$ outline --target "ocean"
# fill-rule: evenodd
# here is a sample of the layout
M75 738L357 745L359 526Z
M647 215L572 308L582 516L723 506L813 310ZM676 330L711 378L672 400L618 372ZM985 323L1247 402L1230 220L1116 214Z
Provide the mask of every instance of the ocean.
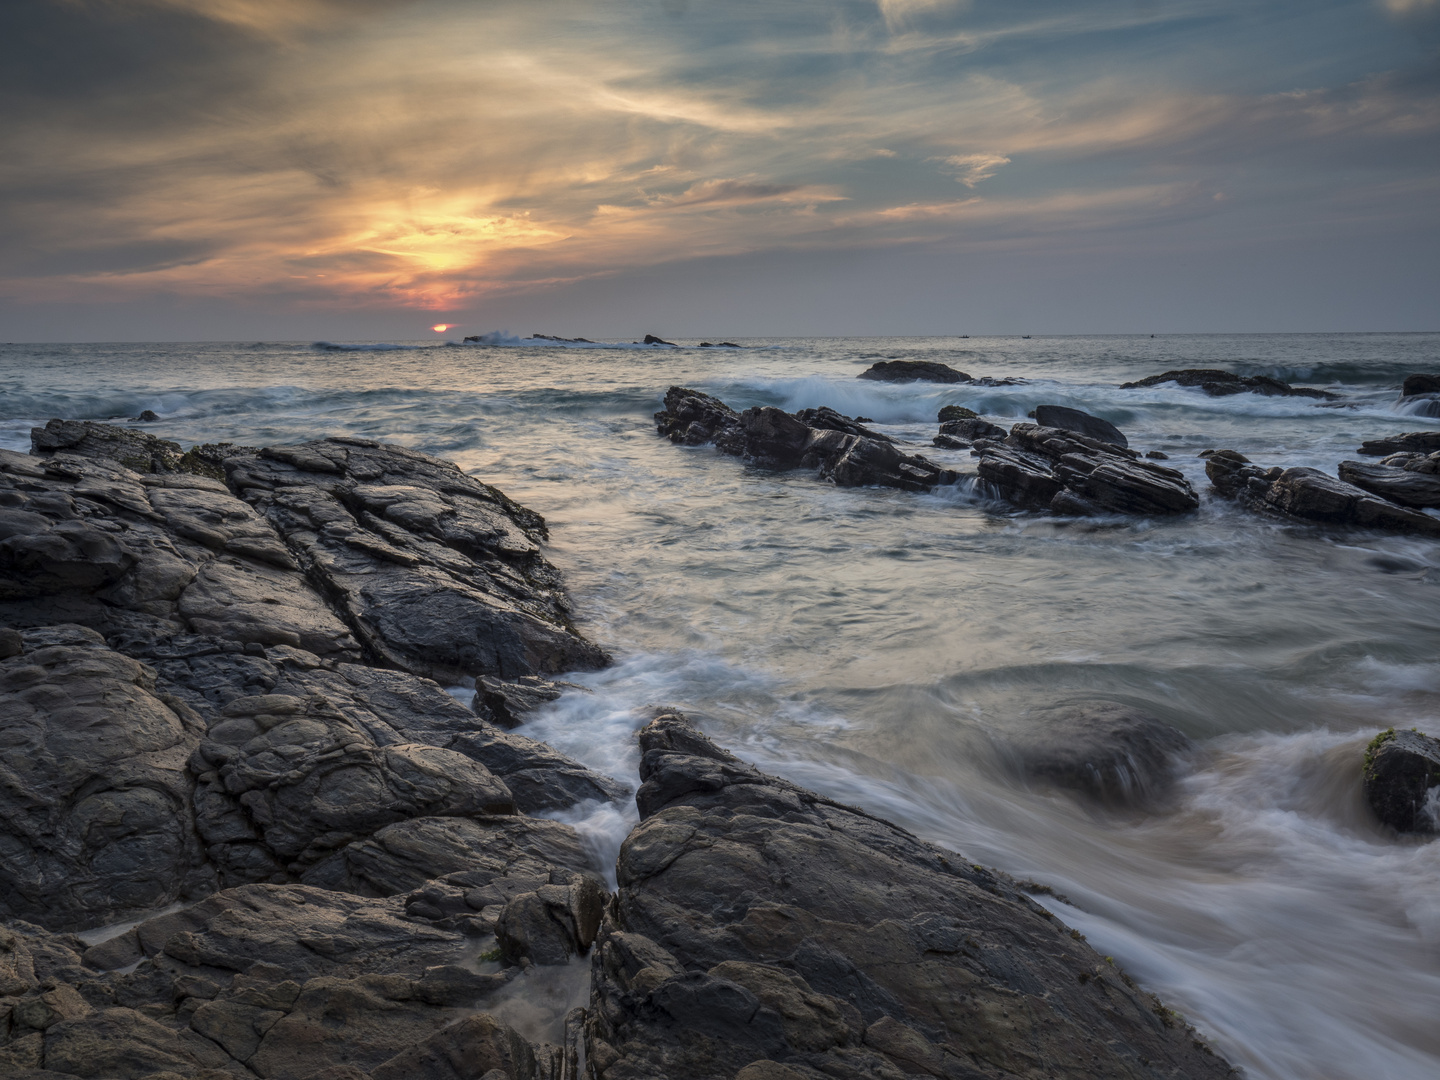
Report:
M548 555L566 574L581 629L615 655L614 667L588 675L521 730L632 782L637 761L632 735L651 705L681 708L721 743L774 772L883 816L972 859L1054 889L1038 899L1198 1027L1220 1052L1258 1078L1432 1078L1440 1073L1440 843L1386 836L1371 820L1360 793L1359 760L1366 741L1391 725L1440 734L1440 544L1398 536L1300 527L1255 516L1208 493L1200 451L1235 448L1262 465L1334 467L1367 439L1440 425L1396 406L1404 375L1440 370L1440 334L742 340L740 349L541 345L498 334L480 342L0 345L0 446L28 451L30 427L53 417L103 420L158 413L146 431L182 442L284 443L343 433L387 440L447 458L545 516L553 533ZM1114 421L1139 450L1162 450L1203 494L1199 513L1175 520L1057 519L1012 510L977 491L968 452L931 449L939 407L960 404L1008 425L1044 402L1072 406ZM833 487L804 472L766 472L706 447L680 448L656 436L652 415L671 384L704 390L734 406L835 407L967 476L931 494ZM1173 724L1197 743L1173 795L1146 810L1107 809L1019 779L1005 748L1032 710L1075 701L1119 701ZM1121 391L1117 384L1178 367L1218 367L1336 391L1338 402L1244 394L1220 398L1173 385ZM1009 387L870 383L855 375L883 359L936 359L973 375L1027 379ZM635 810L608 806L576 821L612 857Z

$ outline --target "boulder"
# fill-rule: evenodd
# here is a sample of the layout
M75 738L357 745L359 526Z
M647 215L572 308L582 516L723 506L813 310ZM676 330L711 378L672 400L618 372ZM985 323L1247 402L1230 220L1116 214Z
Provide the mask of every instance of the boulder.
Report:
M889 437L864 426L858 419L853 419L827 407L800 410L794 414L795 418L812 429L833 430L860 437L887 442L894 442Z
M453 465L421 453L368 440L347 438L263 449L254 455L226 459L227 482L281 534L297 561L330 600L371 655L391 667L447 681L482 675L506 678L604 666L609 658L575 629L558 571L544 559L539 546L547 535L543 519Z
M894 360L879 362L857 376L862 379L878 381L903 383L919 381L939 383L967 383L972 381L969 375L945 364L933 361Z
M1409 432L1398 435L1364 442L1357 452L1363 455L1382 457L1404 452L1411 452L1429 454L1440 452L1440 432Z
M1134 708L1111 702L1073 702L1033 711L1018 732L1006 738L1006 748L1024 778L1075 791L1107 805L1141 806L1165 794L1174 778L1176 757L1194 746L1182 732Z
M216 887L191 810L193 785L185 765L204 733L195 714L157 689L154 671L108 647L97 633L76 625L21 632L20 647L0 664L0 817L0 916L26 919L50 928L78 929L130 917L184 898L202 895Z
M1440 508L1440 474L1395 465L1363 463L1355 461L1344 461L1337 467L1340 479L1375 495L1403 506L1415 508Z
M546 703L559 699L566 689L586 690L574 683L558 683L535 676L523 676L516 680L508 681L486 676L476 679L476 690L471 709L478 716L502 728L511 729L525 722L534 711Z
M1125 447L1129 445L1126 437L1116 426L1102 418L1075 409L1054 405L1040 405L1033 411L1037 425L1079 433L1104 443Z
M1251 392L1267 396L1298 396L1327 400L1337 399L1339 395L1314 388L1296 387L1284 381L1267 376L1244 376L1218 369L1179 369L1121 384L1120 389L1148 387L1170 382L1187 387L1198 387L1211 396L1227 396L1240 393Z
M978 475L993 493L1020 506L1067 515L1110 513L1167 515L1190 512L1198 507L1198 497L1180 472L1142 459L1132 450L1075 432L1023 423L1014 425L1004 443L982 442L971 452L979 455Z
M1435 833L1440 830L1440 740L1416 731L1397 731L1391 727L1378 735L1367 745L1362 765L1363 790L1367 801L1381 822L1401 832Z
M954 421L979 419L979 414L967 408L955 405L947 405L940 409L937 416L937 422L941 424Z
M739 416L733 409L713 396L683 387L673 386L667 391L664 401L664 409L654 414L659 434L678 444L695 446L712 443L725 452L737 454L743 452L738 442Z
M1402 384L1401 393L1403 397L1410 397L1423 394L1431 394L1440 393L1440 374L1413 374L1406 377Z
M705 740L678 715L656 719L641 735L641 824L626 838L617 867L621 891L598 932L585 1034L586 1058L597 1080L639 1077L778 1080L791 1077L1034 1076L1226 1077L1232 1074L1181 1022L1009 881L868 815L762 773Z
M1008 435L1003 427L976 417L949 420L942 422L932 443L938 447L954 449L967 447L979 440L1002 440Z

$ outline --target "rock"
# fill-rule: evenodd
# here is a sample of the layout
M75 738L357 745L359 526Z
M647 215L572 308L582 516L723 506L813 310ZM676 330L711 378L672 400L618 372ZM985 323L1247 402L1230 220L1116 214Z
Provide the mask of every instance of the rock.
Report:
M536 333L531 335L531 340L547 340L562 343L578 343L593 344L594 342L583 337L569 338L553 335ZM477 337L472 339L468 338L465 340L481 340Z
M1403 397L1411 397L1416 395L1440 393L1440 374L1413 374L1406 377L1402 384L1401 393Z
M970 409L954 405L947 405L940 409L936 421L941 424L954 421L979 419L979 414Z
M146 409L142 411L136 419L137 421L149 423L158 422L160 418L153 410Z
M741 348L742 346L729 341L717 343L701 342L699 347L704 348Z
M370 654L390 666L447 682L485 674L505 678L605 666L609 658L574 628L559 574L539 551L546 532L543 519L447 462L416 452L361 439L329 439L305 445L262 449L256 456L231 457L225 464L229 483L273 525L309 576L334 605Z
M476 680L476 692L471 706L476 715L500 727L511 729L525 722L531 713L544 704L558 699L566 689L587 689L572 683L557 683L534 676L522 676L519 680L508 681L482 676Z
M1157 460L1168 460L1170 456L1158 450L1151 450L1146 452L1144 456L1148 459Z
M919 491L955 481L958 476L918 455L905 455L891 440L864 429L859 423L829 409L805 410L794 416L774 407L755 407L738 414L713 397L680 387L671 387L666 396L666 409L656 414L657 432L680 444L695 445L709 441L721 450L770 468L814 468L820 477L842 486L887 486ZM806 416L825 426L815 427L805 421Z
M537 1073L535 1049L512 1030L488 1015L483 1014L459 1021L375 1068L370 1075L373 1080L491 1080L552 1080Z
M1030 713L1020 733L1007 739L1007 750L1025 778L1080 792L1103 803L1124 806L1140 806L1164 794L1174 777L1175 756L1189 750L1193 744L1185 735L1173 727L1130 707L1108 702L1081 702L1058 705Z
M1404 411L1410 415L1435 418L1440 418L1440 394L1425 394L1401 399L1400 404L1405 406Z
M26 919L50 928L82 928L130 917L214 889L214 872L206 863L191 809L193 782L184 769L202 734L198 720L181 704L167 702L156 688L155 672L109 648L94 632L74 625L21 633L21 648L0 663L0 738L5 748L0 772L0 916Z
M1375 456L1384 456L1404 452L1416 452L1428 455L1440 451L1440 432L1410 432L1399 435L1364 442L1357 452L1364 455Z
M1148 387L1170 382L1187 387L1200 387L1209 396L1226 396L1246 392L1252 392L1267 396L1298 396L1327 400L1337 399L1339 395L1313 388L1295 387L1284 381L1267 376L1243 376L1219 369L1179 369L1121 384L1120 389Z
M1137 452L1078 433L1024 423L1014 425L1003 445L986 441L977 445L979 478L996 494L1023 507L1070 515L1108 512L1153 515L1181 514L1198 508L1198 497L1179 471L1139 459Z
M1384 464L1373 464L1354 461L1344 461L1337 467L1340 479L1373 494L1403 506L1415 508L1440 508L1440 474Z
M1054 1075L1219 1078L1232 1073L1156 1000L1141 991L1008 881L879 820L762 773L712 745L676 715L658 718L641 734L641 822L620 850L618 900L605 917L594 954L592 996L585 1029L586 1057L598 1080L651 1076L680 1080L742 1076L749 1078Z
M1440 536L1440 519L1381 498L1359 487L1311 468L1261 469L1234 451L1218 451L1207 458L1206 471L1218 492L1241 502L1249 508L1308 522L1373 528L1425 536ZM1350 463L1359 468L1371 468L1358 463Z
M938 433L933 441L934 445L949 448L963 448L983 439L992 440L1003 440L1007 434L1004 428L979 418L968 418L942 422Z
M296 570L296 564L272 528L216 481L189 474L140 475L106 458L59 453L42 460L0 450L0 617L17 626L39 626L57 622L80 622L109 636L132 633L142 638L162 637L190 629L241 642L302 644L316 653L358 658L358 643ZM91 424L85 437L109 446L94 429L124 431Z
M522 960L541 965L566 964L574 955L586 953L594 942L609 895L596 878L585 875L574 875L568 882L543 885L533 891L514 896L506 904L495 926L495 932L502 960L509 964L519 964Z
M1397 731L1391 727L1378 735L1367 745L1362 768L1363 789L1367 801L1381 822L1401 832L1435 833L1440 830L1440 740L1416 731Z
M655 335L646 334L641 344L650 345L662 345L674 347L675 343L667 341Z
M1128 448L1128 441L1123 433L1110 422L1075 409L1053 405L1040 405L1033 411L1037 425L1075 432L1106 443Z
M863 379L890 382L912 382L919 381L941 383L959 383L972 381L969 375L942 363L931 361L896 360L879 362L856 377Z

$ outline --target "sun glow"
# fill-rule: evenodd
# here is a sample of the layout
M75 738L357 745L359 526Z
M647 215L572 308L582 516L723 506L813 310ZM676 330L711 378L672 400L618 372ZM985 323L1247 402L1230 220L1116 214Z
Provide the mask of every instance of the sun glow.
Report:
M432 330L437 333L443 333L453 328L456 324L440 323L431 327Z

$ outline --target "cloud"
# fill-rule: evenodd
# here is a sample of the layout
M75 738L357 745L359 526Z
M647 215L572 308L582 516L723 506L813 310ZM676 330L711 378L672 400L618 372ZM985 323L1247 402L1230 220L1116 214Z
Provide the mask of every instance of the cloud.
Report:
M938 159L956 171L959 182L973 189L977 184L994 176L999 169L1012 161L1009 157L994 153L978 153L980 154L954 155Z

